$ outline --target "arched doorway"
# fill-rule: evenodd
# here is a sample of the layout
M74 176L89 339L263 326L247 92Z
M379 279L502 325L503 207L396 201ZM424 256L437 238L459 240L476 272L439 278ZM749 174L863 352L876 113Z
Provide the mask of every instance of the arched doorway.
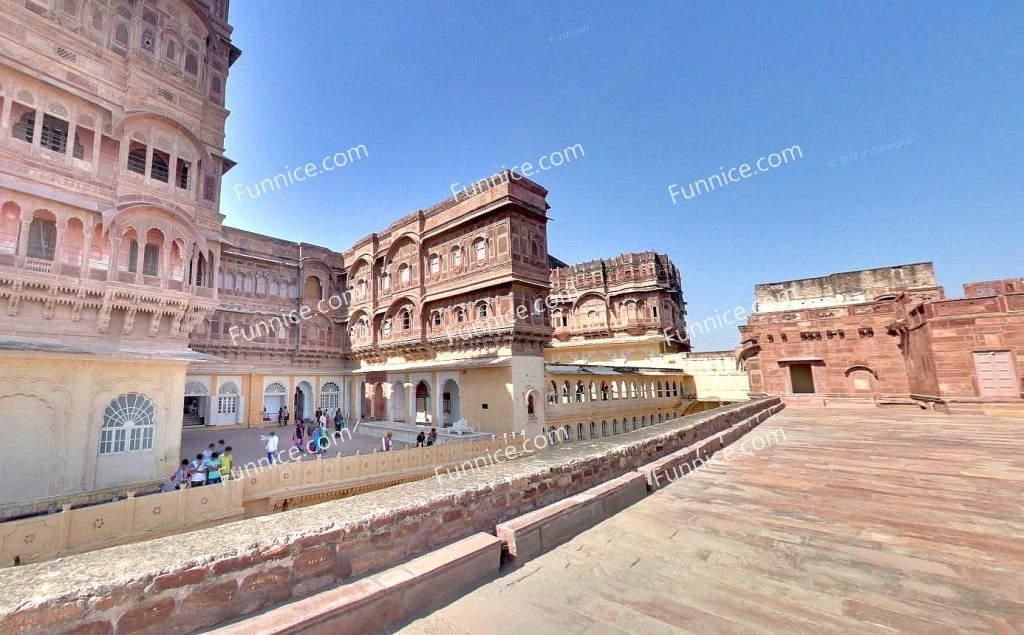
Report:
M372 403L373 405L373 418L379 420L384 420L386 409L386 403L383 385L381 382L374 385L374 391Z
M397 381L392 386L391 395L389 401L389 419L393 421L406 422L408 417L408 405L407 392L403 381Z
M268 417L273 421L278 420L280 411L286 404L286 396L287 390L284 384L280 382L271 382L266 387L264 391L263 408L266 412Z
M360 419L370 419L370 400L366 392L367 385L365 381L360 383L359 388L359 415Z
M425 380L422 380L416 384L415 395L415 421L419 423L429 423L430 419L429 415L430 411L430 391L429 386Z
M296 387L294 398L294 411L297 417L303 419L309 419L313 417L314 397L313 388L307 381L301 381Z
M460 420L460 396L458 383L451 379L447 379L442 386L442 426L449 427L456 421Z

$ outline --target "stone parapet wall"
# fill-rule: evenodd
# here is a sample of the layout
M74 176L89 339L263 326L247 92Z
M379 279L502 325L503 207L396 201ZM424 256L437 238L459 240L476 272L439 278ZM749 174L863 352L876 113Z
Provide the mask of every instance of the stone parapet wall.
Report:
M6 591L0 602L0 625L4 633L70 633L191 632L287 599L300 597L339 581L371 573L480 531L493 532L496 524L576 494L720 432L738 422L779 404L779 398L768 398L707 411L623 436L574 444L513 461L464 472L460 477L409 483L373 493L186 534L78 555L42 565L0 571L0 584Z

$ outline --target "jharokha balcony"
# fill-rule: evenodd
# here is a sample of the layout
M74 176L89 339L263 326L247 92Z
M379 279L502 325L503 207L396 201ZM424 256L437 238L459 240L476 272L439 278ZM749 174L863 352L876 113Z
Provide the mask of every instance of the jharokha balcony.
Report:
M44 320L30 328L33 335L106 335L113 322L122 332L109 334L122 339L128 335L144 347L172 348L185 347L189 332L216 308L218 302L210 267L215 267L219 252L175 219L163 218L149 210L115 212L117 216L107 229L98 215L82 211L54 213L44 209L28 214L17 201L7 200L0 208L0 297L8 299L6 319L17 319L18 314L37 316L37 311L25 310L25 303L42 302ZM136 315L147 314L148 334L136 334ZM95 316L95 330L83 329L82 316ZM177 340L173 347L167 346L169 338Z

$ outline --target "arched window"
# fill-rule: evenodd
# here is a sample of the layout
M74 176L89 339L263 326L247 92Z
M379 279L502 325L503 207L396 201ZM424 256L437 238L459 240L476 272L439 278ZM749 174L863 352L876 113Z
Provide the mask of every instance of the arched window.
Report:
M333 414L340 406L340 399L341 389L337 383L329 381L324 383L321 389L321 408L328 412Z
M130 147L127 163L127 169L132 172L143 175L146 173L146 161L147 149L145 145L132 141Z
M116 43L124 47L127 47L129 43L129 30L127 25L123 23L118 23L116 27L114 36Z
M634 399L637 398L637 390L636 383L634 382L630 382L630 397Z
M176 42L173 40L168 40L166 44L165 51L165 57L167 60L174 61L176 58L177 51Z
M601 401L607 401L609 397L609 390L607 382L602 381L601 388Z
M104 411L99 450L100 455L130 451L152 450L155 422L155 407L147 397L136 393L129 393L120 396L113 400Z
M431 314L431 323L435 326L441 326L443 321L442 317L442 313L440 311L436 311Z
M602 420L601 425L601 435L604 436L608 436L608 429L607 422Z
M267 294L267 281L265 277L259 274L256 278L256 293L261 294Z
M464 322L465 318L465 313L463 309L459 307L454 309L454 314L456 322L460 323Z
M619 397L619 390L618 385L614 380L611 384L611 398L616 401Z
M357 285L357 293L360 298L365 298L367 293L367 285L365 280L360 280Z
M596 423L592 421L589 426L590 438L595 438L596 436Z
M570 403L570 384L568 381L564 381L562 389L562 403L566 404Z
M399 273L400 283L404 285L410 282L411 273L410 272L411 268L407 265L404 264L399 267Z
M598 399L596 383L592 380L589 385L590 399L591 401L595 401Z
M557 384L552 380L548 393L548 404L557 404L558 400L558 395Z
M304 297L306 298L319 300L324 298L324 287L320 280L317 276L308 276L304 284Z
M159 268L159 246L154 244L146 244L144 249L143 258L143 274L149 276L156 276L160 275Z
M576 435L577 440L581 440L583 438L584 432L584 426L582 422L581 422L577 424L577 437Z
M381 324L381 334L386 337L390 335L391 331L392 321L389 317L383 320Z
M217 413L223 415L237 413L239 402L239 388L234 382L228 381L221 384L218 388L218 392Z
M457 268L462 266L463 262L463 258L462 249L457 247L452 250L452 258L453 266Z
M403 330L409 330L411 327L411 315L410 310L406 309L401 312L401 322Z
M486 241L483 239L478 239L474 244L475 262L483 262L486 258Z
M38 217L34 217L31 222L29 227L28 248L27 255L32 258L36 258L46 260L53 261L55 257L56 231L56 223L54 220Z
M391 284L390 275L387 273L383 273L381 276L381 287L382 291L387 292L390 290Z
M189 52L186 54L184 67L186 72L192 75L198 75L198 60L196 54Z
M128 254L127 271L133 273L137 272L138 250L138 243L136 239L131 239L128 245Z
M582 381L577 381L576 390L576 402L580 403L584 402L585 398L585 390L584 385Z
M477 318L480 319L487 318L489 311L487 303L483 302L477 306Z
M440 273L440 265L441 259L437 254L430 256L429 263L429 270L432 275L436 275Z
M535 400L534 393L532 392L527 395L526 406L527 404L527 416L535 416Z
M29 143L33 142L35 126L35 110L28 110L20 115L19 119L14 125L12 135L13 137Z

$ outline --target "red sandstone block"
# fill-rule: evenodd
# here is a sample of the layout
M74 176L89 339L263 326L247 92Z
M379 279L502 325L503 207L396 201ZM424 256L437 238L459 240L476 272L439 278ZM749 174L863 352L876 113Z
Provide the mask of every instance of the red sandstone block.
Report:
M83 607L78 604L65 604L57 606L33 607L23 609L6 619L2 625L4 635L11 634L32 634L52 631L58 626L81 618L84 613Z
M327 572L334 566L334 545L324 545L303 552L296 556L292 565L292 570L295 577L299 579L310 577Z
M295 632L325 634L360 634L380 631L411 614L426 609L432 609L446 602L463 588L477 584L497 574L500 564L500 543L497 538L484 534L477 534L405 564L363 580L324 591L308 598L296 601L238 623L212 631L220 635L250 635L254 632L266 632L268 625L275 632Z
M174 611L175 603L174 598L167 597L128 610L118 621L116 630L119 635L126 635L134 633L158 632L171 616Z
M102 612L117 606L123 606L131 603L143 595L144 587L140 584L134 583L118 589L111 594L92 598L90 602L91 606L94 610Z
M236 580L230 580L193 589L189 595L183 599L182 613L188 616L202 613L209 610L222 608L236 597L238 589L238 584Z
M596 486L576 496L579 497L590 497L600 499L605 518L612 516L644 498L647 494L646 479L644 475L636 472L631 472Z
M198 584L204 580L207 570L203 567L197 567L185 571L166 574L158 576L154 579L152 591L159 592L184 586ZM219 573L215 569L213 573Z

